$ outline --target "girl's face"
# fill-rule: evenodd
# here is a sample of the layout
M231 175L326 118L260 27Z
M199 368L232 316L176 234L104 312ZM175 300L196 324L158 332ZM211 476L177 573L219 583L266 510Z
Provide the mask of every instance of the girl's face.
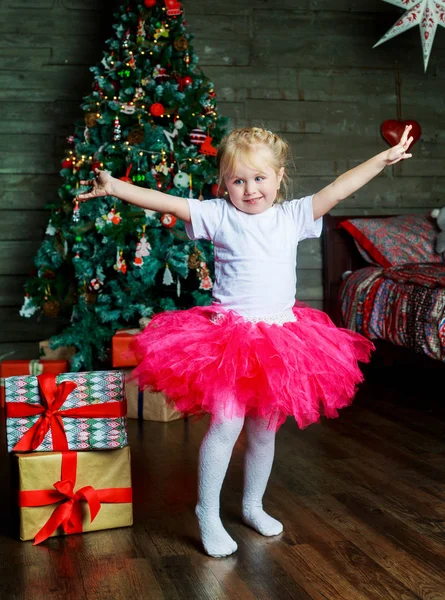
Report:
M278 190L284 173L284 168L282 167L277 174L271 166L271 160L270 149L260 146L254 154L255 162L255 166L246 162L238 162L235 166L235 171L232 176L227 176L224 180L232 204L238 209L249 214L259 214L270 208L274 203L276 199Z

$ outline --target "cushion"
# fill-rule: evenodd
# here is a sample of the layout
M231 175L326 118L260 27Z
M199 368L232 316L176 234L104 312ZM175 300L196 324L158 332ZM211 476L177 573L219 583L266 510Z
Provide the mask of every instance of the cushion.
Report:
M442 255L435 251L436 239L439 231L435 220L428 215L402 215L391 217L382 217L354 218L341 221L339 226L344 228L352 235L361 254L367 261L387 268L393 266L409 263L442 263Z

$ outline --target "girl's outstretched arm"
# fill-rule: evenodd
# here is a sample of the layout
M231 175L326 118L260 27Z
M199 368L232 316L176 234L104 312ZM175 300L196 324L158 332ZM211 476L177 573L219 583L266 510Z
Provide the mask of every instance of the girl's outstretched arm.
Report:
M386 166L394 164L400 161L411 157L413 155L406 153L414 137L408 137L412 125L406 127L398 144L387 150L378 154L367 161L348 171L339 176L336 180L318 192L313 197L313 204L314 220L327 213L341 201L363 186L380 173Z
M165 213L169 213L184 221L191 222L190 212L187 200L185 198L173 196L154 190L142 188L122 181L111 176L108 172L95 169L96 178L82 181L79 183L92 187L90 191L78 195L77 199L81 201L104 196L113 196L135 205L158 212Z

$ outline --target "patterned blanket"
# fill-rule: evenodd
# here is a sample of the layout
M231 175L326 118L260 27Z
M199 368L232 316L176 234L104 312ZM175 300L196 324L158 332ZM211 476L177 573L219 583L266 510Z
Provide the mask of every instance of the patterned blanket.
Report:
M383 339L399 345L411 348L438 360L445 361L445 265L423 264L409 264L384 269L380 267L370 266L351 273L343 281L340 292L342 318L346 327L363 334L370 339Z

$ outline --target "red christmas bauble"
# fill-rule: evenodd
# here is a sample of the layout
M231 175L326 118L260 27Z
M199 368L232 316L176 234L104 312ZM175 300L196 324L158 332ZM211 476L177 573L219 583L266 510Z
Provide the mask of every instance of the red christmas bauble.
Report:
M61 165L63 169L64 168L72 168L73 166L73 164L72 159L68 158L63 160Z
M219 197L222 193L220 190L219 185L216 183L212 185L211 190L212 196L215 198Z
M102 169L102 163L100 161L96 161L91 164L91 170L94 171L96 170L94 169Z
M160 103L155 103L150 106L150 113L154 116L158 117L163 116L165 111L164 106Z
M151 8L155 6L156 4L156 0L144 0L144 4L147 8Z
M188 76L184 76L182 79L182 84L185 85L190 85L194 82L193 81L192 77Z
M173 228L176 223L177 220L175 216L168 213L164 213L160 216L160 220L162 224L162 225L168 228Z

